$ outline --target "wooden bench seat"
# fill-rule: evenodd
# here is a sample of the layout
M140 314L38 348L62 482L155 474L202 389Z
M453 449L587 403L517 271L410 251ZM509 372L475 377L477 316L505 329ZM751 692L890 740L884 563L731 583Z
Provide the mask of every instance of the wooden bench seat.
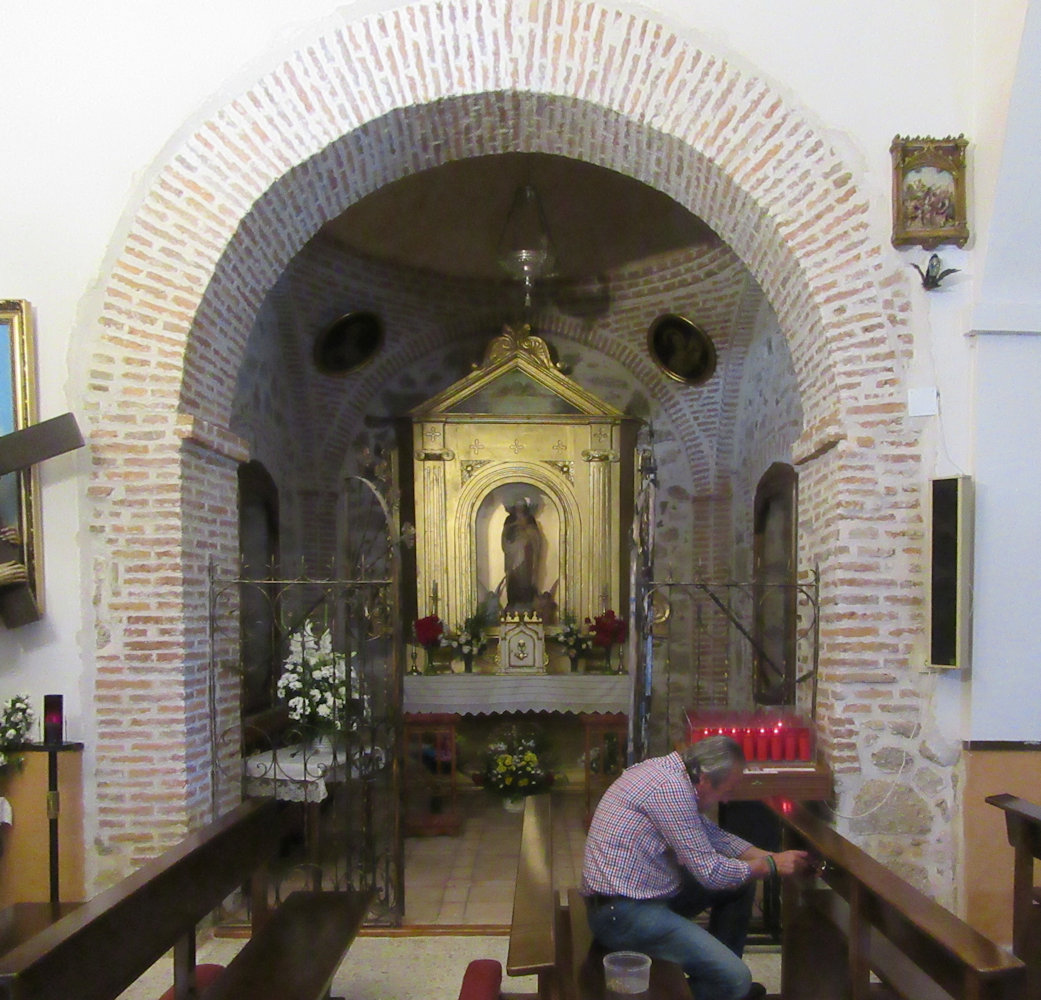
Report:
M824 1000L842 996L857 1000L879 994L914 1000L1017 1000L1023 981L1023 963L852 844L804 807L785 802L775 804L785 830L786 849L807 849L827 865L819 879L785 880L782 908L782 994L786 1000Z
M247 942L221 975L201 995L201 1000L307 1000L326 996L334 976L362 924L371 901L370 894L329 891L298 891L289 895Z
M273 911L268 911L266 868L279 853L284 837L297 827L297 813L272 800L250 800L197 831L114 886L65 913L0 956L0 997L12 1000L114 1000L172 949L174 962L174 998L181 1000L193 997L197 926L235 891L248 882L251 888L254 937L205 991L206 997L295 1000L320 1000L363 919L371 897L367 894L333 893L295 893Z

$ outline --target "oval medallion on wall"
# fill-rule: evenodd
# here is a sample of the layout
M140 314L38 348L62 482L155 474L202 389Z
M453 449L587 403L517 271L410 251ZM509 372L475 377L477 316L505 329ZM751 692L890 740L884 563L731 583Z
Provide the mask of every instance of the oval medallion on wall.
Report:
M359 369L369 362L380 350L383 340L382 323L377 315L371 312L360 311L347 314L334 322L317 336L314 344L313 359L316 366L321 373L334 376L344 375Z
M656 318L648 330L648 349L653 359L667 376L690 385L699 385L708 380L715 371L717 359L714 343L706 333L686 318L673 314L665 314Z

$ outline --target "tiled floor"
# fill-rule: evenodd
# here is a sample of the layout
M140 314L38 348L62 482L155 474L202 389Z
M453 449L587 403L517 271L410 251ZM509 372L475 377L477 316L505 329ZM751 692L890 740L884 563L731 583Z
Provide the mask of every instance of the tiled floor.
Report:
M457 925L504 926L510 923L515 874L519 851L522 813L506 811L501 801L477 789L460 795L460 809L464 820L461 832L456 836L408 837L405 842L405 925ZM554 876L559 889L579 885L584 844L584 796L571 792L554 792L553 797Z

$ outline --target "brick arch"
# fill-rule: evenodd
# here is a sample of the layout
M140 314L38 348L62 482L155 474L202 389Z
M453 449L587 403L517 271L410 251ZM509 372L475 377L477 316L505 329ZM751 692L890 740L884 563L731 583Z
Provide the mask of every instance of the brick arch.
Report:
M859 346L880 335L893 339L879 308L879 249L867 238L866 201L828 143L768 85L657 23L598 3L563 0L537 5L493 0L479 5L415 3L332 28L297 49L253 87L212 114L160 165L119 248L93 328L85 394L96 464L87 499L93 546L84 551L95 586L94 702L97 707L97 838L101 854L148 856L217 806L209 783L206 567L235 564L234 471L245 451L226 425L238 366L256 308L287 263L319 226L364 194L409 172L462 156L506 150L539 150L577 157L624 172L663 191L707 221L756 275L790 340L807 421L802 450L808 453L837 441L865 378L857 372ZM128 827L124 803L137 787L164 801L158 813ZM223 678L214 698L225 723L233 717L234 682ZM820 490L842 474L834 452L813 487ZM624 345L604 344L618 359L628 358ZM127 738L127 719L149 738Z

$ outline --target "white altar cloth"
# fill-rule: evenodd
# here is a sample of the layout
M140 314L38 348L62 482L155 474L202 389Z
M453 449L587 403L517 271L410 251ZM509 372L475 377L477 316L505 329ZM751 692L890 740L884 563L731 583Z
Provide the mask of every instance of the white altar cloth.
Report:
M435 675L405 675L404 680L404 711L410 713L456 713L466 715L535 711L581 713L631 713L632 680L628 674L550 674L530 675L482 674L439 674Z

